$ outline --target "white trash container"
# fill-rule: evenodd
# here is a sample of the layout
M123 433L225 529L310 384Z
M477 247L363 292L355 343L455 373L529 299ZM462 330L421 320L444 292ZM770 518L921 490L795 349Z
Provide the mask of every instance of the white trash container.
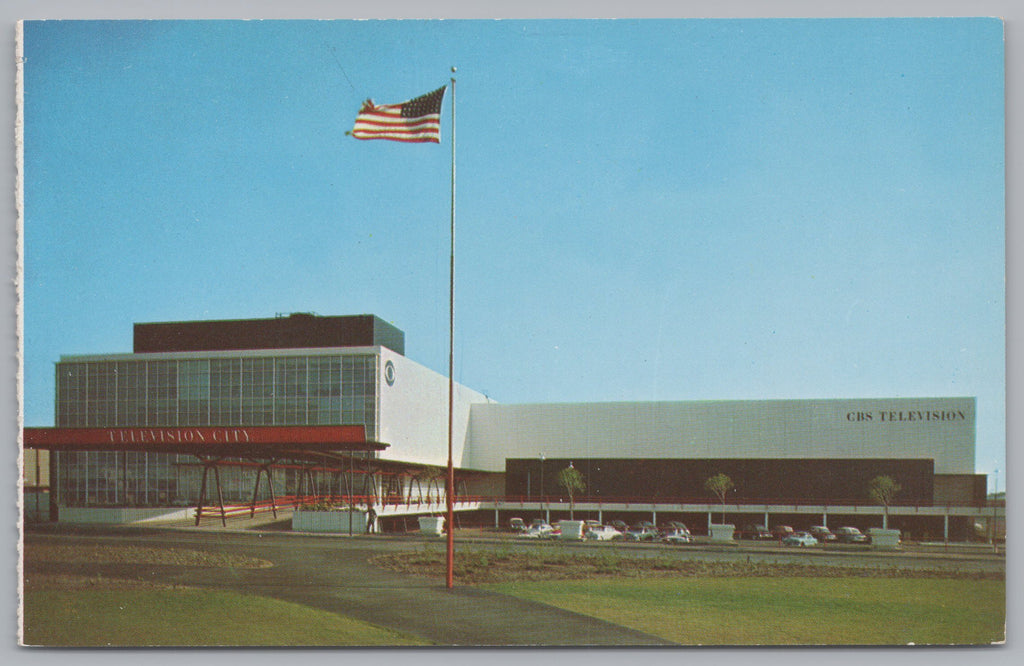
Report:
M866 531L871 540L871 548L878 549L892 550L898 548L900 544L900 537L901 533L899 530L875 528L871 528Z
M733 543L733 538L735 527L733 524L711 524L710 529L711 541L714 543Z
M418 518L419 528L422 534L437 536L443 534L443 530L445 519L442 517L422 516Z
M584 521L569 520L562 520L560 523L560 528L561 532L560 537L561 540L583 540L583 531Z

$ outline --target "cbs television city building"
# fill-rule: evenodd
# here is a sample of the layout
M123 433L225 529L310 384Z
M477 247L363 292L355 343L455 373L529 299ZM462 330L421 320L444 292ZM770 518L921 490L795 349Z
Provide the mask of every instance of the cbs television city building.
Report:
M49 451L49 465L36 465L37 486L26 480L26 517L33 508L29 490L44 500L38 520L123 522L182 519L217 520L321 502L350 507L389 532L415 527L415 517L444 511L443 471L447 463L448 378L406 358L404 332L372 315L332 317L294 313L270 319L135 324L131 354L63 356L56 364L56 410L54 428L24 428L25 460L34 451ZM586 488L574 497L575 517L604 521L683 521L698 535L715 522L763 525L889 527L920 538L968 540L986 514L986 477L974 473L976 399L969 397L538 404L499 404L465 386L454 385L452 442L457 525L504 525L509 517L557 519L569 517L569 497L558 483L558 473L570 465L581 473ZM885 474L902 487L891 506L881 508L868 497L869 481ZM723 503L704 491L705 480L722 472L735 484Z

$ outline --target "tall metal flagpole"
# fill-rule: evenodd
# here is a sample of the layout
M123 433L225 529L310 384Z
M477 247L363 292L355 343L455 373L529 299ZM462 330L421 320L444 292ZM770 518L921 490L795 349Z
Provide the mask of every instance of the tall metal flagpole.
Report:
M451 146L451 190L450 275L449 350L449 392L448 415L448 451L446 493L447 517L447 531L446 584L449 589L453 588L454 542L453 531L454 527L453 514L454 476L452 447L453 425L454 381L453 376L454 354L454 310L455 226L455 191L456 183L455 156L456 136L455 123L456 113L455 78L456 66L451 68L452 103Z

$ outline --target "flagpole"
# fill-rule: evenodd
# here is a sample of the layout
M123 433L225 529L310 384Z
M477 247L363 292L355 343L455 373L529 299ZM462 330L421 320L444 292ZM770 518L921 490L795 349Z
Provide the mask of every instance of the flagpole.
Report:
M454 525L453 517L454 475L452 446L453 426L454 380L453 376L454 356L454 294L455 244L455 198L456 180L455 157L456 136L455 121L456 113L455 78L456 66L451 68L452 103L451 146L451 216L450 241L449 328L449 369L448 436L447 486L446 492L447 518L447 530L446 585L450 590L453 586L454 552L454 539L453 535Z

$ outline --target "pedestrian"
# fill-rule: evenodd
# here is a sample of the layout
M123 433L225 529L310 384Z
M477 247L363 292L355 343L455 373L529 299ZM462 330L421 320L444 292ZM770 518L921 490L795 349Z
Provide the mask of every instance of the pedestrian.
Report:
M369 505L367 513L367 534L376 532L376 519L377 515L375 510L373 506Z

